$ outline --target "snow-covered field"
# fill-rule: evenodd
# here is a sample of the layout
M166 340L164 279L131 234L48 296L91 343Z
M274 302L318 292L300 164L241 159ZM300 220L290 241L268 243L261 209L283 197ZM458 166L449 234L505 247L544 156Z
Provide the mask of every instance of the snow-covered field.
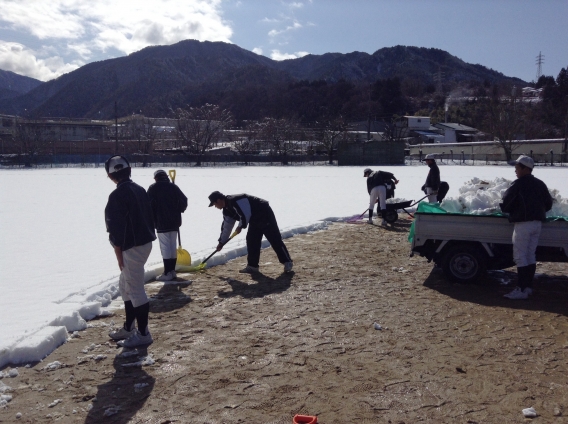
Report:
M104 207L114 184L107 178L103 168L63 168L32 170L4 170L0 171L0 317L0 368L8 362L23 363L40 360L66 340L68 331L85 329L87 320L103 312L117 292L118 265L108 241L104 221ZM268 167L178 168L176 182L190 199L181 231L182 243L196 262L211 253L216 245L221 222L221 212L208 206L207 196L215 189L227 194L248 193L269 200L283 233L288 236L326 226L323 221L361 214L368 206L365 180L362 176L363 167ZM475 177L487 180L503 177L511 180L515 179L513 167L461 166L441 166L442 179L450 183L449 197L458 197L460 187ZM429 170L426 166L380 167L393 173L400 180L395 197L417 200L423 196L420 188ZM568 168L536 168L535 175L545 181L550 188L558 189L563 197L568 197ZM231 242L210 264L218 264L243 254L244 232ZM146 188L153 182L152 176L155 168L133 168L133 180ZM156 242L147 266L149 279L161 269L161 257Z

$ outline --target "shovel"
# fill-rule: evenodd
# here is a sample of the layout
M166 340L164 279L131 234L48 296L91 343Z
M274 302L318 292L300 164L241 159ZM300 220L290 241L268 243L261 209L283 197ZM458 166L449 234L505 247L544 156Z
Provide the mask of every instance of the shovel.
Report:
M191 256L188 251L182 248L180 230L178 227L178 238L179 246L177 249L177 263L183 266L191 266ZM176 170L169 170L168 172L169 176L175 185Z
M176 267L176 271L181 272L190 272L199 271L205 269L206 265L206 263L213 255L217 253L217 250L216 250L211 254L198 265L196 266L182 266ZM233 238L237 235L237 234L236 230L224 244L223 242L223 246L226 244Z

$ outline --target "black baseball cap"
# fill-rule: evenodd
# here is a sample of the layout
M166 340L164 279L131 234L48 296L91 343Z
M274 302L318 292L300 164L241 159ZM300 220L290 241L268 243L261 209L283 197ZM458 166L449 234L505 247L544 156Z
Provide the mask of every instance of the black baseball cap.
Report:
M208 197L208 198L210 201L209 207L213 206L217 200L221 199L225 199L225 195L218 191L213 191Z
M369 168L366 168L364 171L364 175L369 174L373 171Z

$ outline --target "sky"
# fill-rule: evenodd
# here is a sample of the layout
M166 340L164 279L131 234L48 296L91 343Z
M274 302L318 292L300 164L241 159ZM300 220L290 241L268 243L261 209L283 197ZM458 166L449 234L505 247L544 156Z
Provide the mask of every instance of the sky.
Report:
M556 77L561 69L568 67L568 27L565 22L568 12L568 0L244 0L0 0L0 69L47 81L91 62L127 55L150 45L168 45L187 39L227 42L276 60L300 57L309 54L364 52L371 54L380 48L401 45L443 49L469 63L480 64L509 76L517 77L529 82L537 78L537 55L543 54L542 74Z

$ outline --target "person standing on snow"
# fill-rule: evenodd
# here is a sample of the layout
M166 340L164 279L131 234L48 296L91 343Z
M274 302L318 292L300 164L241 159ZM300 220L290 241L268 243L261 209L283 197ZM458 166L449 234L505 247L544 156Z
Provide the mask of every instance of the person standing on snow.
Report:
M238 272L251 274L259 272L259 263L262 237L265 236L275 252L279 260L284 266L284 272L292 272L293 262L284 243L273 211L268 201L246 194L224 195L218 191L215 191L208 196L210 202L209 207L214 206L218 209L222 209L223 215L223 221L217 251L221 250L229 238L235 223L240 221L235 233L240 234L242 229L249 227L246 238L248 254L247 259L247 266Z
M514 229L512 239L514 260L517 266L518 284L514 290L504 296L510 299L527 299L532 293L532 283L536 270L536 259L535 255L543 222L546 218L546 212L552 208L553 200L545 183L533 176L534 160L530 157L522 155L513 162L517 178L505 192L503 196L503 201L500 205L502 212L509 214L508 218L510 222L514 223Z
M180 188L170 181L165 171L160 169L154 172L155 183L150 186L148 190L148 195L150 199L161 252L163 258L164 270L162 274L155 279L159 281L170 281L176 278L175 270L177 258L177 241L179 228L182 224L182 219L181 214L187 209L187 198L180 189Z
M440 172L435 160L435 155L433 154L426 155L424 160L430 169L425 183L422 188L422 189L428 197L428 203L436 203L437 201L438 190L440 185Z
M130 179L131 173L131 168L126 158L119 154L108 159L105 164L107 176L118 186L109 196L105 211L105 220L110 242L114 249L120 270L119 289L124 302L126 319L122 328L112 331L108 334L112 339L117 340L119 345L127 348L151 344L153 340L148 328L149 310L149 301L144 288L144 266L150 254L152 247L152 243L156 238L150 200L145 190ZM138 326L136 330L135 321Z
M372 224L373 211L374 205L378 200L382 219L381 225L386 225L386 209L387 189L387 185L395 185L399 182L392 173L381 171L373 171L369 168L364 169L364 175L367 179L367 189L370 196L369 214L368 223Z

